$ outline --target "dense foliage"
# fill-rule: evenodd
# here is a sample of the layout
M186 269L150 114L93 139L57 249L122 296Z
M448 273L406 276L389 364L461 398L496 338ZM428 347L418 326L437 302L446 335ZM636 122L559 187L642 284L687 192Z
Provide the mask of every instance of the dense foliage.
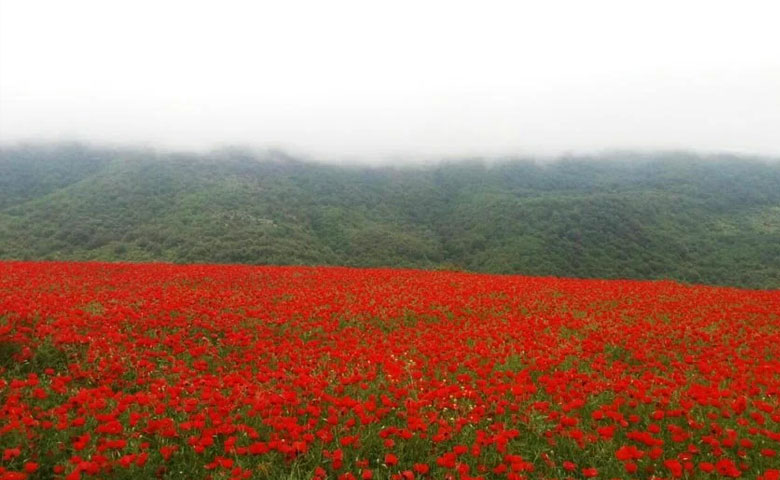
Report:
M70 259L277 264L316 264L464 269L485 272L608 278L671 278L689 282L769 288L780 288L780 163L758 159L673 153L647 154L616 153L597 157L571 157L544 164L518 158L489 163L473 160L410 167L364 167L327 165L297 161L278 153L250 154L235 150L199 155L165 154L150 151L90 148L76 145L6 147L0 150L0 259Z
M129 479L176 478L324 480L388 479L415 480L636 478L643 479L739 478L769 480L780 479L780 292L682 285L670 282L583 280L438 272L320 267L182 266L163 264L31 263L0 262L0 478Z

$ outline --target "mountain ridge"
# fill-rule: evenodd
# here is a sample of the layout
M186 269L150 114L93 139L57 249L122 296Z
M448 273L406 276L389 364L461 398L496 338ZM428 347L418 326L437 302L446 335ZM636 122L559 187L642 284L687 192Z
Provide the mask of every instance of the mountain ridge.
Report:
M73 144L65 145L29 145L0 148L0 259L108 260L413 267L418 268L456 268L482 272L581 277L671 279L688 282L761 288L780 288L780 164L763 158L669 152L650 153L618 152L597 156L570 156L554 161L536 162L529 158L492 161L468 160L409 166L346 166L303 161L279 152L254 153L236 149L200 154L175 153L125 148L104 148Z

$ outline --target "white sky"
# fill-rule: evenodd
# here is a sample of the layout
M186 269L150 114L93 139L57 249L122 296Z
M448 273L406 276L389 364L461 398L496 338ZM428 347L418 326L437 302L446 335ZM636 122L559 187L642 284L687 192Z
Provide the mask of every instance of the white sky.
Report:
M0 143L37 139L151 144L175 148L204 148L233 143L257 147L273 146L333 158L371 158L413 155L549 153L617 148L678 148L780 154L780 2L742 0L540 1L352 1L0 0Z

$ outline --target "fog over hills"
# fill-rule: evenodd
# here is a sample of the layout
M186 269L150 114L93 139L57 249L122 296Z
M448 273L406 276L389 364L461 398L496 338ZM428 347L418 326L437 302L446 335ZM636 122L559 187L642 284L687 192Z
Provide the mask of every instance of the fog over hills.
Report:
M488 272L615 278L670 278L692 282L771 288L780 287L780 67L779 5L765 0L658 0L641 4L615 0L520 2L503 0L367 2L356 0L262 2L199 0L108 2L100 0L0 0L0 258L351 265L465 269Z
M216 145L274 146L286 151L311 153L314 157L366 162L483 155L493 157L522 153L552 155L608 149L692 149L696 151L780 155L780 64L777 2L762 0L660 0L639 4L615 0L521 2L501 0L470 2L400 0L383 3L352 0L264 2L197 0L110 2L99 0L0 0L0 142L78 140L206 151Z
M531 158L454 160L414 166L347 166L299 160L281 152L254 153L236 148L203 154L165 152L139 149L90 147L76 144L6 146L0 149L0 259L114 260L278 264L318 264L466 269L486 272L609 278L668 278L691 282L766 288L780 288L780 163L770 158L682 153L643 153L617 152L595 156L570 156L539 162Z

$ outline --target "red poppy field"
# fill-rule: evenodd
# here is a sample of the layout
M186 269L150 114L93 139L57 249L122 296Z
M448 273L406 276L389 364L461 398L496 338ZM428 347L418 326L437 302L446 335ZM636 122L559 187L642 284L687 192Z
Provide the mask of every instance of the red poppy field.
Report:
M682 285L671 282L584 280L379 269L132 264L0 262L0 478L426 479L735 478L778 480L780 473L780 292Z

